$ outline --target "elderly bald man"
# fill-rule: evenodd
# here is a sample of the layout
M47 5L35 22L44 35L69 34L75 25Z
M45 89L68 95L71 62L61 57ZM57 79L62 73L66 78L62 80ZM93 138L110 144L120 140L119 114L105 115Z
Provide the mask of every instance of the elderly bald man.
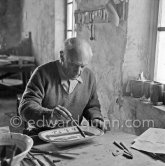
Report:
M105 129L103 118L100 110L100 106L97 94L96 87L96 82L95 77L91 70L86 67L90 61L92 57L92 51L90 46L85 40L77 38L69 38L64 43L64 51L60 56L60 60L54 61L40 66L36 68L31 77L24 92L19 108L20 113L25 121L29 122L29 123L37 128L53 127L57 127L62 122L67 125L69 120L67 114L68 113L72 115L74 119L81 123L84 116L91 124L103 130Z

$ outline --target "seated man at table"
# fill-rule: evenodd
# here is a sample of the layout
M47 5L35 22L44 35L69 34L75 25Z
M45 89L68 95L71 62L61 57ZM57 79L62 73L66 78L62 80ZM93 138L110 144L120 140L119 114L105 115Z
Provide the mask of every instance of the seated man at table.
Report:
M80 124L84 116L92 125L93 125L103 130L105 129L103 117L100 110L100 106L97 94L96 87L96 82L95 77L91 70L86 67L86 66L90 61L93 55L90 45L86 41L82 39L76 38L70 38L65 41L64 46L64 51L60 56L60 60L50 62L40 66L36 68L31 77L27 85L22 97L19 108L20 113L23 119L31 124L37 128L49 127L60 127L62 121L67 125L69 121L68 114L70 114Z

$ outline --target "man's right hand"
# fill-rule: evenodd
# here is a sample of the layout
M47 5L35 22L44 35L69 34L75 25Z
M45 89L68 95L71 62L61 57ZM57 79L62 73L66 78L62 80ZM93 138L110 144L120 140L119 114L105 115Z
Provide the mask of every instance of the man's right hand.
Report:
M64 107L59 105L55 107L53 112L52 117L54 117L54 116L59 118L57 119L61 119L63 116L65 119L69 119L70 118L68 117L73 115Z

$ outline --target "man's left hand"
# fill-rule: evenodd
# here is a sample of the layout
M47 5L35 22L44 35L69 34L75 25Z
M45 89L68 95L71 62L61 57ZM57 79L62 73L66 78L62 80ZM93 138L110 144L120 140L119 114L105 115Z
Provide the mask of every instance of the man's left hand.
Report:
M99 119L93 119L92 121L92 125L104 131L105 133L107 129L107 128L104 122Z

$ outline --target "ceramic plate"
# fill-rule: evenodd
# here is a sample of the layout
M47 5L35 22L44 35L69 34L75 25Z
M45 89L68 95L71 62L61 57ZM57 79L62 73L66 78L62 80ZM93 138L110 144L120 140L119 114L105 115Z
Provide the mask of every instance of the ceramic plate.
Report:
M86 137L84 138L79 132L77 128L78 127L72 126L74 127L69 127L57 129L55 129L44 131L39 133L39 138L47 142L55 143L56 144L62 146L76 144L86 142L93 139L94 138L98 136L100 136L104 134L104 132L103 131L98 129L94 127L86 126L80 126L80 127L84 132Z

